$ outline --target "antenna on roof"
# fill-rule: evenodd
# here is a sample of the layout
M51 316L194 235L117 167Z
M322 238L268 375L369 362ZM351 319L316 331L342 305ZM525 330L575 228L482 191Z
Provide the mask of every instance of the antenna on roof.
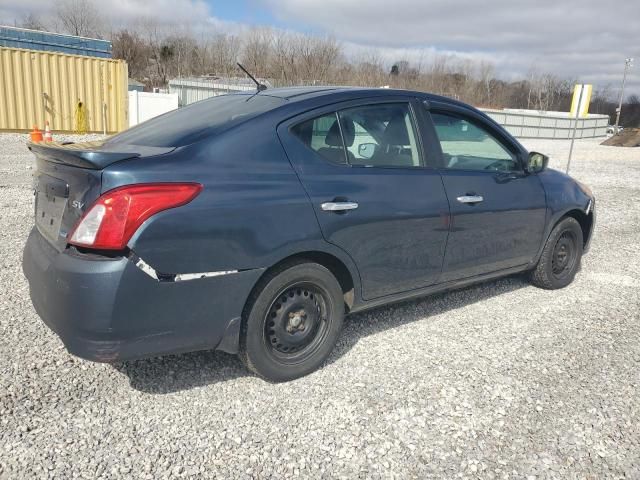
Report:
M261 83L239 63L237 63L238 67L254 82L256 83L257 89L259 91L263 91L267 89L267 86Z

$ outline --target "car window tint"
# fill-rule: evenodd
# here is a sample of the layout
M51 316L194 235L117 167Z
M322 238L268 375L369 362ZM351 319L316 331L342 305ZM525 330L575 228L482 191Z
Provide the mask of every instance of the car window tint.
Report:
M380 167L421 167L416 131L408 104L404 103L391 103L363 106L341 110L339 115L349 163L353 165Z
M519 166L513 154L499 141L485 129L463 118L443 113L432 112L431 114L441 146L444 158L444 168L456 169L490 171L512 171L519 170Z
M190 144L262 114L283 104L285 100L267 95L245 94L229 94L206 99L172 111L144 122L110 138L104 145L119 143L124 144L163 147L178 147Z
M344 146L336 113L332 112L303 122L296 125L292 128L292 132L306 145L327 160L333 163L346 164L346 159Z

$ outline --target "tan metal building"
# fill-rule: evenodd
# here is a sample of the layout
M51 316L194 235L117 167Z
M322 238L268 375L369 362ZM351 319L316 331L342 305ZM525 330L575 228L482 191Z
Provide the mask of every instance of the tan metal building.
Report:
M47 119L52 130L64 132L101 132L112 133L121 131L128 127L128 69L125 61L61 53L0 47L0 130L11 131L28 131L35 125L42 129Z

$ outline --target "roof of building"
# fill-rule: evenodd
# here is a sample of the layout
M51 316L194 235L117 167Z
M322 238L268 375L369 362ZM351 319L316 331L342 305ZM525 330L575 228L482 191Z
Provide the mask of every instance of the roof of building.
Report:
M104 58L112 58L112 45L110 41L92 38L60 34L58 33L35 30L6 26L0 26L0 46L10 48L17 48L33 50L48 51Z
M248 91L253 90L257 87L251 79L244 77L230 77L208 76L202 76L200 77L186 77L176 78L169 80L169 86L176 87L189 87L205 89L210 89L236 91ZM258 78L258 81L271 88L271 83L267 80Z

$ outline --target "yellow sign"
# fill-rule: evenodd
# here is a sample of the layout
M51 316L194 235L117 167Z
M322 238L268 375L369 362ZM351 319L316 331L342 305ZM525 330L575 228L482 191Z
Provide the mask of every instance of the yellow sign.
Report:
M592 85L588 84L576 84L574 88L573 96L570 113L570 117L586 117L588 114L589 106L592 93Z

